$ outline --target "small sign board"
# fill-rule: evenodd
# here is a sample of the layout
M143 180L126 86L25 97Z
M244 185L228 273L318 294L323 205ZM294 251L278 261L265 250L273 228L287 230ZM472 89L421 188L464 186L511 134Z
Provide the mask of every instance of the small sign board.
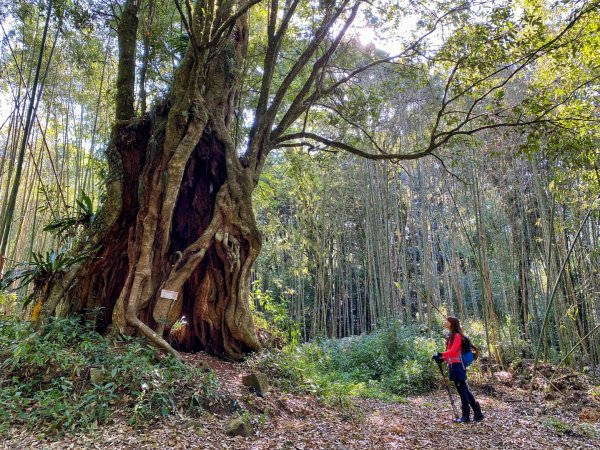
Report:
M163 289L161 292L160 297L166 299L175 301L176 300L178 296L178 292L174 291L167 290Z

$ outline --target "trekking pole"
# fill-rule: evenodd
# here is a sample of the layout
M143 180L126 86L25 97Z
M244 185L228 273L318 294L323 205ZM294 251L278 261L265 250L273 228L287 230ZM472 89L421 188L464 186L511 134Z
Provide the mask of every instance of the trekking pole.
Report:
M440 361L438 361L437 364L443 379L445 380L445 384L446 388L450 401L454 415L454 419L458 419L459 415L458 415L453 396L452 396L448 379L445 377L443 369Z

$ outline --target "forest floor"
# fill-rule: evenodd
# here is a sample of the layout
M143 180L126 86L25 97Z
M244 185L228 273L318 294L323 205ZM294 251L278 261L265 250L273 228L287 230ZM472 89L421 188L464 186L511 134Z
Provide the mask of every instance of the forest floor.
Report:
M524 401L527 391L509 378L470 382L471 387L485 414L485 421L463 425L454 424L447 393L443 388L433 393L407 398L405 402L386 402L379 400L355 398L351 403L336 407L324 405L314 397L289 394L272 387L265 397L254 396L240 380L248 371L247 365L226 362L201 354L185 356L190 364L202 364L213 369L221 384L220 402L201 418L170 417L143 428L134 428L118 418L90 433L63 436L60 440L50 439L25 430L12 429L10 438L0 444L3 449L220 449L325 449L329 450L378 449L591 449L600 449L600 404L588 401L578 401L582 395L557 395L551 400L538 396L534 402ZM231 411L234 404L255 427L250 437L231 437L226 434L227 424L240 414Z

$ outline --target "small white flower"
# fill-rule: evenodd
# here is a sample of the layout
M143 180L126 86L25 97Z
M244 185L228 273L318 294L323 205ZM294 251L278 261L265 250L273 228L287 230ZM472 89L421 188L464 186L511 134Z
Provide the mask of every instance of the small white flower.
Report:
M149 389L149 385L145 382L141 384L141 389L145 392L147 392Z

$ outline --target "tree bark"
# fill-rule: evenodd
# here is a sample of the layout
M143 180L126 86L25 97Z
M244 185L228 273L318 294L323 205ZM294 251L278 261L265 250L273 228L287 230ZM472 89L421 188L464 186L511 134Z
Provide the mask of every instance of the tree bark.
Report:
M118 26L118 35L119 61L117 73L117 77L116 120L130 120L134 115L135 76L136 58L137 31L139 22L138 18L139 0L126 0Z
M68 307L59 310L86 312L94 311L99 329L129 332L133 329L177 357L175 349L186 351L205 350L218 355L238 359L248 352L260 349L248 304L250 270L260 251L261 241L251 204L254 173L243 166L231 138L234 107L239 92L241 67L247 46L247 23L243 15L233 23L230 31L219 45L190 46L176 74L170 98L142 119L128 120L133 109L132 98L117 107L117 123L108 152L109 174L107 181L107 198L100 214L100 228L86 241L85 248L99 248L92 258L73 268L54 284L42 301L45 315L53 314L59 303L64 302ZM174 335L170 346L165 339L171 326L179 320L185 328ZM214 20L230 17L224 12ZM200 20L191 27L201 27Z

